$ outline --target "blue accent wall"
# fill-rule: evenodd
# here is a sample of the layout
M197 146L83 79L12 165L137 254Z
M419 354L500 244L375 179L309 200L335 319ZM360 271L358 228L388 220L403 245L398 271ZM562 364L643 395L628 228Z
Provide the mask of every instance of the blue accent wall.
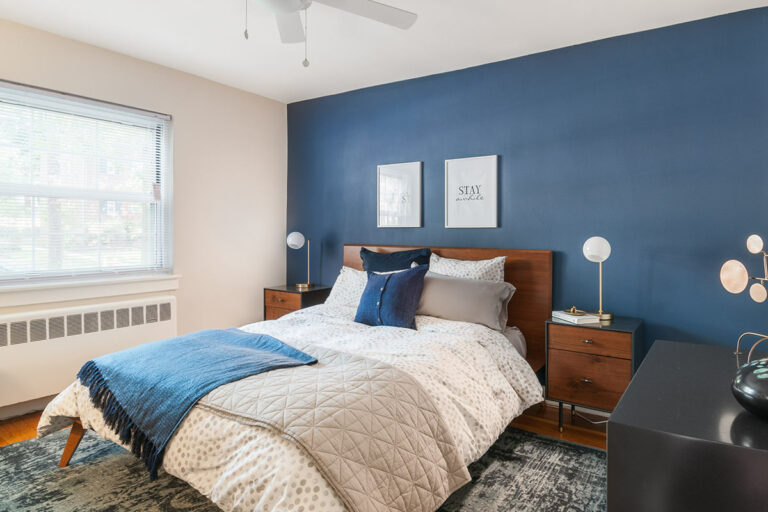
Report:
M657 338L731 345L742 330L768 331L768 304L754 304L747 294L729 295L719 284L719 268L726 259L740 258L754 276L763 272L760 258L746 252L745 238L755 231L768 239L768 7L595 42L462 70L296 103L288 105L288 228L313 238L312 280L332 285L342 262L342 243L433 245L554 250L554 306L597 308L597 267L581 255L582 242L594 234L609 239L614 251L604 267L605 309L619 315L640 317L646 321L646 347ZM495 229L444 229L444 159L499 154L500 227ZM423 160L423 228L376 229L376 165ZM288 250L288 282L303 281L306 276L306 252Z

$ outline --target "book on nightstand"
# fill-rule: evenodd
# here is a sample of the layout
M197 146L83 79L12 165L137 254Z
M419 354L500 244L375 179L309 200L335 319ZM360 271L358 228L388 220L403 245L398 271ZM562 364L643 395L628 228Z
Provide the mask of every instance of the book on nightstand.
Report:
M562 321L578 325L583 324L589 324L600 323L600 318L595 315L585 313L577 314L573 314L566 311L556 310L552 312L552 318L558 321Z

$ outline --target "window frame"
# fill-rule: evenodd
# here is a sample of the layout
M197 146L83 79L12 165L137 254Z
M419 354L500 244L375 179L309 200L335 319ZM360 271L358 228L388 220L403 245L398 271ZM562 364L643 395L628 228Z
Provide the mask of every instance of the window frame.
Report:
M140 125L130 122L130 118L148 120L156 117L160 149L156 151L156 174L161 188L162 200L157 203L164 210L157 216L159 229L154 232L155 244L162 252L162 260L151 266L111 270L81 271L63 271L57 274L47 273L6 278L0 277L0 306L28 304L47 302L41 294L47 290L60 290L57 300L69 300L177 289L179 276L174 274L173 237L173 124L171 115L77 95L0 79L0 89L35 95L37 104L31 105L18 102L31 108L46 109L45 103L50 101L50 110L78 115L77 109L82 107L84 117L110 122ZM69 189L77 194L67 194L67 186L46 186L6 183L4 187L12 192L4 195L56 197L84 199L127 201L145 200L147 196L142 193L111 191L100 193L86 189ZM72 299L64 298L69 287L74 293ZM45 189L48 194L35 194L33 189Z

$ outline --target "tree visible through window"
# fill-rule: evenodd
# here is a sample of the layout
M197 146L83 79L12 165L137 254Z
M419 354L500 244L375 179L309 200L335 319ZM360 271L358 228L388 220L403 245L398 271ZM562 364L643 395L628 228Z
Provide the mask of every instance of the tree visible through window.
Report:
M0 283L78 276L170 271L170 119L166 116L37 90L0 82Z

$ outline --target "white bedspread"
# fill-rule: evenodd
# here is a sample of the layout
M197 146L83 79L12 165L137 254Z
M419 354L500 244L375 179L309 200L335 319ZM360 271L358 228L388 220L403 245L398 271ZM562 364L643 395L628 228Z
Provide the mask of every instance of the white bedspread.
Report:
M301 350L308 344L329 347L383 361L407 372L420 382L433 399L445 420L466 465L479 458L500 435L512 419L528 407L542 400L542 390L532 369L504 335L480 325L421 316L416 318L417 330L386 327L370 327L354 322L355 309L337 306L321 305L295 312L279 319L243 326L243 330L271 335ZM166 471L186 481L226 511L290 511L341 512L345 508L309 457L294 443L265 428L243 424L195 406L167 445L163 465ZM75 382L50 402L37 428L40 437L70 424L72 417L80 417L84 426L115 442L117 438L104 424L100 412L91 405L86 388Z

